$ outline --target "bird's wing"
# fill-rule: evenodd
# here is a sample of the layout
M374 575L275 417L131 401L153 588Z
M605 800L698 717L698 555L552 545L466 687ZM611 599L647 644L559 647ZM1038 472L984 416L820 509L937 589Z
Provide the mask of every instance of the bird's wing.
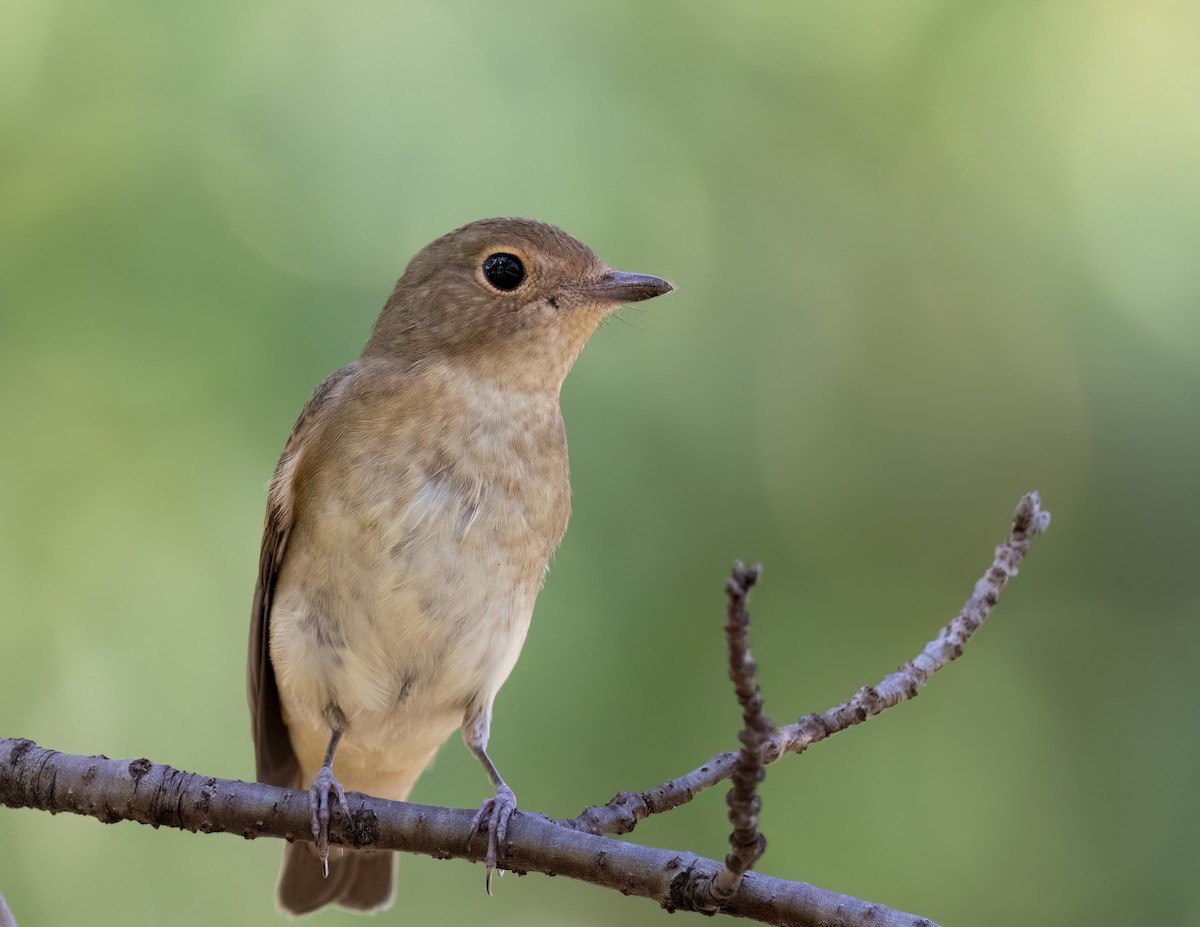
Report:
M304 449L315 428L324 418L323 414L343 391L355 371L352 365L334 373L319 386L301 412L278 463L271 482L261 550L259 572L252 609L247 674L247 689L256 759L256 777L258 781L285 787L298 787L299 767L282 714L280 698L269 649L270 617L276 585L294 518L295 479Z

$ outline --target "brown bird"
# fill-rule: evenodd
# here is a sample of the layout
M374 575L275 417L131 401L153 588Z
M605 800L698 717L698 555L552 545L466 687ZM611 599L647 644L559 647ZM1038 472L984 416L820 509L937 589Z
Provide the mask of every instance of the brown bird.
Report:
M445 740L458 727L495 787L471 826L488 831L487 865L489 881L517 800L486 753L494 697L516 663L548 564L566 528L570 505L567 448L559 401L560 388L576 357L604 317L617 306L667 293L673 287L661 278L610 270L584 245L553 226L525 219L487 219L467 225L431 243L413 258L381 312L361 357L324 380L304 407L272 478L250 632L248 688L259 781L290 788L310 786L314 841L287 845L278 886L278 902L290 913L303 914L334 902L360 911L386 907L394 897L392 852L350 849L328 858L328 820L334 804L349 815L344 788L402 801Z

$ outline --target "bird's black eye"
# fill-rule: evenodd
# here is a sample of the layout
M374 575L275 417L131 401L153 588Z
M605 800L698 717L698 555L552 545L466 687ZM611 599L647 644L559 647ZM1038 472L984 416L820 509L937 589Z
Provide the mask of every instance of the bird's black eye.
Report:
M492 286L503 291L511 291L519 287L524 280L526 275L524 267L520 259L511 253L500 252L491 255L486 258L482 266L483 272L486 279Z

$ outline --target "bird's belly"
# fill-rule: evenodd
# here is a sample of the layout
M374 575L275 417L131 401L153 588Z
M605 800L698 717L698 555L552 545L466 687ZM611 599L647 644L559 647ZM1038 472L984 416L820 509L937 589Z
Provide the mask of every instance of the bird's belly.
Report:
M490 702L513 667L524 640L549 553L544 542L529 544L528 519L518 499L483 506L478 494L462 493L429 479L399 512L381 502L377 508L319 513L321 533L303 532L292 538L271 614L271 652L286 722L306 780L319 769L328 741L330 711L345 717L346 730L338 750L338 769L347 787L399 798L471 709Z

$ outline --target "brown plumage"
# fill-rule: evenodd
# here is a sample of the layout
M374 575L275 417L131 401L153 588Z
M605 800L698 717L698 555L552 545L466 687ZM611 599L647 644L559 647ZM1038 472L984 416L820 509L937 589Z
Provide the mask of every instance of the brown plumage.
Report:
M288 846L279 883L279 903L299 915L333 902L364 911L385 907L393 897L392 853L363 851L327 855L327 823L332 804L346 809L343 787L401 801L455 728L484 765L496 790L476 819L488 832L488 870L494 869L515 798L486 754L492 701L517 659L547 565L566 528L570 506L567 454L558 396L564 377L597 325L615 306L668 292L671 286L658 278L611 271L585 246L553 226L522 219L489 219L467 225L433 242L413 258L382 311L360 359L327 378L304 407L272 478L251 624L248 687L259 780L291 788L311 787L315 842Z

